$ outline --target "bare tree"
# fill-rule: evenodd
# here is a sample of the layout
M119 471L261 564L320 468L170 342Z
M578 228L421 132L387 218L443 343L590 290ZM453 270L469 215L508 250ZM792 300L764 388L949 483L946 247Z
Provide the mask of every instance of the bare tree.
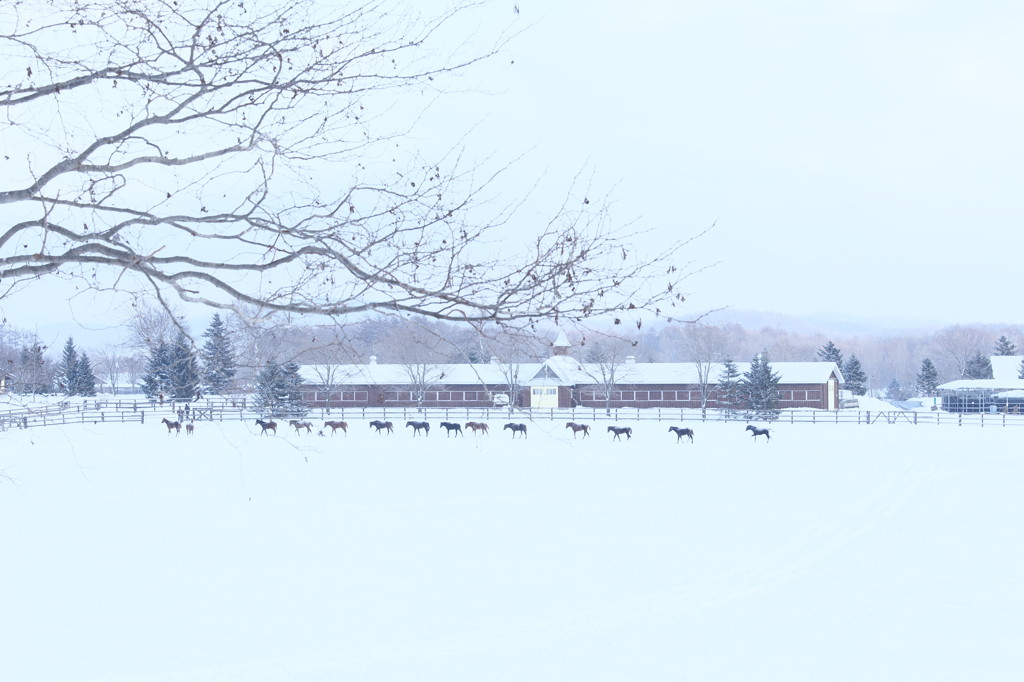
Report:
M629 352L633 347L630 341L614 337L608 337L585 344L584 361L579 364L580 371L592 382L595 392L602 396L606 414L611 414L611 404L615 390L630 378L631 368Z
M112 395L116 396L120 385L123 380L122 355L122 350L115 346L100 349L96 351L95 373L101 378L106 380L109 391Z
M700 323L685 326L684 333L687 354L696 367L701 409L706 410L711 394L719 383L720 363L731 357L734 351L728 335L721 327Z
M316 0L245 2L222 0L95 0L80 2L14 0L0 11L2 67L0 144L7 155L0 195L7 226L0 236L0 297L46 276L78 277L89 288L153 297L163 306L176 298L232 311L243 305L269 311L336 317L376 310L411 313L452 321L524 322L541 318L583 318L645 310L667 315L680 302L678 256L684 244L663 246L653 258L638 254L633 226L615 227L607 204L585 178L576 178L539 226L532 211L519 210L531 190L504 190L504 164L466 163L459 145L439 153L424 151L410 134L423 113L412 103L443 97L454 78L508 46L504 28L485 39L487 24L470 20L479 3L464 0L430 18L384 3L355 3L342 9Z
M958 378L964 378L969 360L983 349L988 349L990 342L989 334L983 329L976 327L966 327L959 325L955 325L941 329L935 333L932 339L932 343L939 361L941 374L952 375Z
M128 332L127 346L136 351L147 352L159 345L161 342L170 343L179 331L186 331L181 314L170 305L163 307L151 305L144 301L139 301L134 304L128 317L123 324Z

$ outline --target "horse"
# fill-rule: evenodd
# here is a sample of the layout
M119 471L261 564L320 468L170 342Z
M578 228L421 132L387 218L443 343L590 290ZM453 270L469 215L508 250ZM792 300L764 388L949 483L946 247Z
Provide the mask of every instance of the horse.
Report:
M451 432L454 431L456 432L458 436L464 435L461 427L458 423L442 422L439 425L447 430L447 435L450 436Z
M189 423L185 425L187 437L193 435L194 429L194 423Z
M584 433L584 437L588 437L590 429L589 425L583 424L578 424L573 422L569 422L566 424L566 428L571 428L574 434L574 440L576 437L577 433L581 431Z
M607 431L615 434L613 440L621 440L620 436L623 434L627 435L627 440L631 439L631 434L632 430L631 427L626 427L608 426Z
M295 428L297 434L299 434L304 427L307 431L307 433L311 433L312 429L312 425L309 421L304 421L290 420L289 425Z
M766 436L766 440L770 440L770 436L769 429L765 428L759 428L752 425L747 425L746 429L752 432L752 436L756 442L756 437L762 435Z
M517 432L521 432L524 438L528 437L527 436L527 426L521 423L517 424L513 423L508 423L504 426L503 430L511 430L514 439Z
M689 437L691 443L693 442L693 438L694 434L693 430L689 428L678 427L674 426L669 426L669 432L674 432L677 436L677 442L681 441L681 438L685 436Z
M175 431L175 435L180 435L181 423L178 421L171 421L166 418L162 418L162 423L166 424L168 436L172 432L170 431Z
M389 434L393 432L393 423L390 421L384 421L374 420L370 422L370 426L376 429L376 432L379 434L382 430L386 430Z
M489 429L488 424L484 423L472 422L467 422L464 428L471 429L476 435L478 431L482 431L485 434L489 434Z
M324 428L330 427L332 436L333 436L336 430L340 429L347 435L348 424L344 421L324 421Z
M407 427L412 426L414 430L414 436L418 435L418 434L421 429L425 431L425 435L429 437L430 426L428 422L424 422L408 421L406 425Z
M277 424L273 421L264 421L260 419L256 419L255 424L261 427L261 435L265 435L267 431L272 431L276 435Z

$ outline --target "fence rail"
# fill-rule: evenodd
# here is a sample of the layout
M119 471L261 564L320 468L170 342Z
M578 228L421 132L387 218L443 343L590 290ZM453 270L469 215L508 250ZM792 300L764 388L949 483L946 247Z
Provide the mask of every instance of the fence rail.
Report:
M395 422L400 428L406 421L487 421L514 422L535 421L616 422L647 421L687 423L720 421L828 424L897 424L1013 427L1024 426L1024 415L997 413L952 413L940 411L873 410L784 410L774 419L756 418L740 411L703 410L691 408L615 408L608 410L596 408L423 408L403 407L399 408L329 408L313 410L303 416L305 420L347 420L352 422L378 420ZM157 422L163 417L185 421L254 421L264 415L252 408L250 401L239 399L209 399L186 405L143 400L102 400L66 401L31 409L0 411L0 430L81 423L144 423L149 420ZM275 419L288 420L287 415Z

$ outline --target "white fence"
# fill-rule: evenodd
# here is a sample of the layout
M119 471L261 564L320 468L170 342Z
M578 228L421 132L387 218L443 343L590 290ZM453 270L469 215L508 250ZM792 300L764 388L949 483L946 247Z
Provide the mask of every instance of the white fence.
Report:
M339 408L314 410L302 417L308 421L347 420L355 427L362 421L368 426L371 420L391 421L401 428L407 421L470 421L523 422L533 421L616 422L653 421L679 423L718 421L754 422L763 423L770 420L749 417L740 411L658 408L620 408L608 410L593 408L510 409L506 408ZM264 415L252 409L251 403L243 398L230 399L212 398L189 404L186 413L185 403L158 403L154 401L93 399L60 402L37 408L0 411L0 430L81 423L118 423L158 421L164 417L186 421L252 421ZM940 411L879 411L845 409L833 411L813 410L785 410L773 421L777 423L844 424L895 424L1010 427L1024 425L1024 415L993 413L951 413Z

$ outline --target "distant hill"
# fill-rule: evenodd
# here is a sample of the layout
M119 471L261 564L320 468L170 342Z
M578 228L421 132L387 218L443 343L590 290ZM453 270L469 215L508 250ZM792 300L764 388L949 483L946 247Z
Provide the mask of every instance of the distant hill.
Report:
M929 333L946 326L942 323L917 320L855 317L838 313L818 313L810 315L794 315L770 312L729 308L709 313L703 320L709 324L738 324L748 329L759 329L765 327L780 327L791 333L831 336L852 336L856 335L877 336Z

